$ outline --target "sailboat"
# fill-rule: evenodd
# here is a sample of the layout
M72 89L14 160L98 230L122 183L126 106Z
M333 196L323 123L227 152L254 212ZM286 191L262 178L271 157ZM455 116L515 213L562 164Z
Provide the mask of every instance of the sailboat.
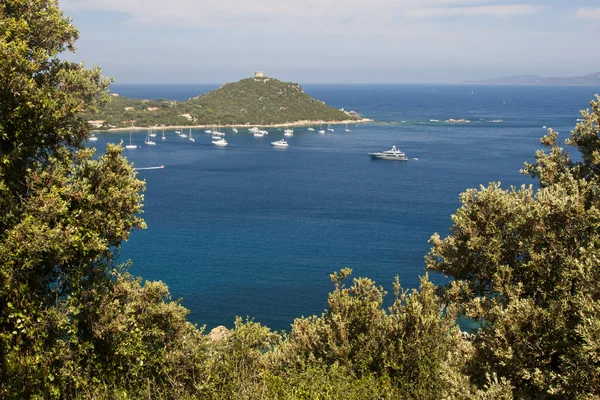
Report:
M286 124L286 129L284 131L284 136L293 136L293 130L288 128L290 127L287 125Z
M156 142L152 141L149 136L149 132L147 132L147 136L145 140L145 144L148 145L152 145L150 146L156 145Z
M323 134L326 132L322 129L322 123L320 126L320 131L319 129L318 133Z
M334 130L329 123L327 129L328 131L332 131L333 133Z
M166 140L166 138L164 134L164 128L162 131L162 140Z
M310 121L309 122L309 128L306 130L310 131L314 131L314 128L312 128L312 125Z
M92 134L88 139L88 141L96 141L99 139L94 135L96 134Z
M205 133L212 133L212 130L210 128L206 130L205 129Z
M136 149L137 147L137 145L133 145L132 142L132 136L131 138L132 132L130 132L130 144L128 145L126 145L126 149Z
M156 132L155 134L153 130L150 130L148 136L151 137L156 137Z
M181 138L187 138L187 135L185 133L184 134L182 130L181 132L179 131L175 132L179 134L177 135Z
M350 130L348 128L348 124L346 124L345 132L350 132Z
M192 142L195 142L195 140L192 136L192 130L190 127L188 140Z
M233 133L238 133L238 131L235 127L235 122L234 120L232 129Z

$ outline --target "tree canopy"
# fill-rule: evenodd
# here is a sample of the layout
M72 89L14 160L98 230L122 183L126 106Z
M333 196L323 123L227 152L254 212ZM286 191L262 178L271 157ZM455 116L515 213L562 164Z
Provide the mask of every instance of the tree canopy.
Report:
M393 305L384 309L385 291L368 278L356 278L346 287L350 269L330 275L334 286L323 315L296 319L288 333L277 333L251 320L236 319L234 329L210 334L186 321L187 310L171 298L167 287L162 282L144 282L127 274L127 265L116 265L115 255L134 229L145 228L141 218L144 184L124 157L120 146L109 145L99 158L82 145L89 132L83 116L107 101L107 80L95 69L59 59L60 52L73 51L78 32L60 10L56 0L3 0L0 9L0 397L10 399L151 399L325 399L425 399L598 398L600 394L600 300L599 273L600 220L598 186L600 162L600 98L596 98L566 143L579 151L573 156L563 149L552 129L541 141L549 150L536 153L536 163L525 165L524 172L537 179L538 185L505 190L497 183L464 192L448 237L432 236L432 248L426 259L427 268L455 278L441 289L423 277L417 290L405 290L395 281ZM477 319L482 329L469 335L458 330L457 315Z

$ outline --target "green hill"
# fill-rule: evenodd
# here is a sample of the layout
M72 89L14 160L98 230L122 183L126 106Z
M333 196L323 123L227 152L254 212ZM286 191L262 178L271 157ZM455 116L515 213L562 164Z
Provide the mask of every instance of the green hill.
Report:
M337 122L361 119L357 113L340 111L306 94L299 84L266 77L254 77L223 85L217 89L184 102L179 102L168 100L143 100L124 97L115 95L112 101L94 114L89 114L84 117L94 125L102 129L131 126L144 127L152 126L203 125L221 124L256 125L260 124L269 125L311 121Z

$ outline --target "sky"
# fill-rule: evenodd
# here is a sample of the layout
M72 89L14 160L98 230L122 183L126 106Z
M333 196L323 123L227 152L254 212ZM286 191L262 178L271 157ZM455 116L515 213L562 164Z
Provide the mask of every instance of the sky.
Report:
M600 0L254 0L59 0L59 4L80 31L77 52L66 57L71 60L102 67L104 75L113 77L116 83L220 83L239 80L260 70L270 77L302 83L456 83L466 80L528 74L544 76L576 76L600 71L600 54L597 50L600 42Z

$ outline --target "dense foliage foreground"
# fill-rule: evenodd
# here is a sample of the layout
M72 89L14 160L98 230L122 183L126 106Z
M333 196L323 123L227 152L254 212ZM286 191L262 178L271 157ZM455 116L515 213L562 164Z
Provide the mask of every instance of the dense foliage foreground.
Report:
M134 228L144 228L141 218L143 185L117 146L109 146L98 160L83 144L89 129L80 116L105 102L108 83L97 71L57 58L61 52L72 49L78 33L53 0L3 0L0 9L0 398L184 399L188 398L241 399L464 399L556 398L591 399L600 397L600 213L600 97L593 101L566 143L577 148L582 160L574 162L551 131L541 140L548 150L537 152L535 164L525 166L524 172L536 178L539 185L504 190L497 183L464 192L448 238L433 235L426 268L455 278L440 289L423 277L418 290L406 291L395 281L393 306L383 309L384 290L366 277L349 281L349 269L332 274L333 287L324 315L295 320L289 333L281 335L253 322L237 320L235 328L216 340L185 320L188 310L171 300L166 285L133 278L114 262L114 253ZM455 323L459 315L479 320L482 328L473 335L462 334Z

